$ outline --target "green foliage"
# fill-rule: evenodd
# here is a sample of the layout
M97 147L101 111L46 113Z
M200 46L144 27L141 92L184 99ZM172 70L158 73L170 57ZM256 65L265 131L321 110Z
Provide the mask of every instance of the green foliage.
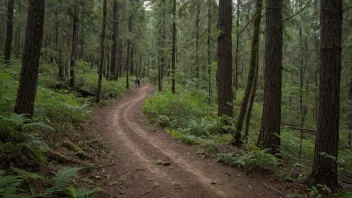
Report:
M247 174L252 171L258 168L260 168L267 171L271 171L279 166L283 165L278 158L271 154L266 149L262 150L257 147L253 146L248 146L246 152L239 154L241 153L229 154L219 154L218 157L218 162L233 166L236 166L243 169Z
M29 172L22 169L15 168L11 168L11 170L13 170L15 172L21 177L25 180L28 180L26 181L33 179L31 180L35 179L33 180L38 179L44 179L43 177L35 173Z
M172 130L169 130L170 135L175 139L176 139L188 144L199 144L200 142L200 138L193 135L192 135L185 133L182 131L174 129L170 129Z
M52 179L52 181L56 187L62 187L68 184L77 173L78 171L82 169L83 168L74 168L64 167L56 173L56 174Z
M98 76L96 72L92 72L91 73L92 69L88 67L87 63L82 61L78 62L77 81L77 85L86 90L90 90L94 92L96 92L97 88ZM102 95L110 94L114 97L121 97L125 90L125 82L124 80L114 81L107 81L104 77L102 83L103 84L102 89Z
M34 133L33 127L36 128L38 127L53 130L50 126L39 122L36 122L30 119L23 115L19 115L10 113L3 113L3 115L0 115L0 151L3 156L0 155L0 157L8 156L9 159L19 159L19 158L23 161L27 161L27 159L30 159L37 163L41 163L46 162L46 152L49 147L45 142L41 141L39 137Z
M6 197L11 198L20 197L24 197L16 194L19 190L18 187L22 184L23 180L20 176L8 175L10 176L5 176L3 170L0 170L0 197Z
M76 176L77 172L83 168L71 168L65 167L58 171L54 177L50 181L52 187L45 189L36 196L34 188L31 190L32 194L31 196L23 195L24 194L20 187L26 181L29 186L32 186L29 181L38 180L44 180L43 177L37 174L25 171L20 169L15 168L11 169L19 175L5 175L4 171L0 169L0 197L13 198L21 197L26 198L35 198L54 197L59 194L65 194L65 197L76 198L86 198L95 193L103 190L99 188L95 188L91 190L83 188L76 188L70 185L73 177Z
M160 115L165 116L172 122L170 127L185 127L191 123L188 123L191 118L200 118L210 114L211 116L215 110L215 105L206 105L207 97L205 93L200 91L196 92L192 92L184 90L179 92L179 94L174 95L169 92L156 93L152 98L147 99L143 107L143 113L148 116L155 119Z

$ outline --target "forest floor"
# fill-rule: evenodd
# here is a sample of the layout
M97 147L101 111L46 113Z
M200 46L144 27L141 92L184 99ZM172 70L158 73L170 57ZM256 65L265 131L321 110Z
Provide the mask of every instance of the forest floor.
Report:
M215 158L203 158L197 154L196 148L173 139L166 131L144 120L141 109L145 99L152 95L154 89L153 86L145 85L138 89L134 88L126 93L125 97L97 110L95 114L98 127L104 143L105 149L109 154L105 158L95 159L100 168L92 174L101 178L95 182L106 191L95 196L96 197L144 197L157 198L166 197L184 198L203 197L207 198L216 197L284 197L288 194L286 186L272 176L259 173L252 173L248 175L238 169L217 163Z

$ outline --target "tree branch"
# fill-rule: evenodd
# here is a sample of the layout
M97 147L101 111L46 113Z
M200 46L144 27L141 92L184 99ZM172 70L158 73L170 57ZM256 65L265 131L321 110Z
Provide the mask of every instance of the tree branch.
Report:
M283 24L286 20L287 21L301 13L302 11L306 9L311 2L310 0L302 9L293 15L283 20L282 22Z

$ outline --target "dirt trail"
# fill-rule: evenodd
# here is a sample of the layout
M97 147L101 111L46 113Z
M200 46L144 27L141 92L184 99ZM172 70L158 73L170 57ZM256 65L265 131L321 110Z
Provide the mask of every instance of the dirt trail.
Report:
M105 181L103 185L105 190L113 197L148 197L153 198L162 197L169 198L218 197L222 198L231 197L284 197L276 191L285 192L285 190L278 182L271 178L266 176L256 175L248 177L242 172L236 169L216 163L216 159L208 158L204 159L196 155L195 147L179 143L171 138L166 132L160 129L155 129L148 124L143 122L143 118L141 114L141 107L147 97L151 95L153 88L146 86L142 86L141 88L132 90L126 97L117 101L109 107L104 108L98 112L101 134L108 148L112 153L110 160L106 163L111 165L105 167L101 170L102 174L106 174L109 180ZM169 166L157 165L157 160L170 163ZM276 189L267 188L266 186Z

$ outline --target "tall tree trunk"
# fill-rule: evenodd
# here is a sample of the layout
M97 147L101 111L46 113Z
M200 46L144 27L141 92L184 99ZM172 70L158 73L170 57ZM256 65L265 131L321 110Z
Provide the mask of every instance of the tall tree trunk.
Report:
M130 51L131 49L130 56L131 56L130 59L130 70L129 74L132 75L134 74L134 70L133 59L133 49L134 43L132 39L130 41ZM133 16L130 17L130 23L129 25L130 29L131 34L133 30Z
M113 30L112 39L113 43L112 45L111 64L111 76L112 76L114 80L118 80L118 75L117 62L118 52L117 47L118 43L118 1L116 0L114 0L113 5Z
M43 37L44 22L45 8L45 0L30 0L29 3L27 22L24 51L23 52L22 67L17 98L15 107L14 111L18 114L33 114L37 83L40 57L41 48Z
M320 45L320 71L319 80L320 84L319 89L317 124L317 128L314 163L311 176L314 181L314 184L320 184L325 185L330 188L333 192L337 192L339 187L337 177L337 164L339 137L340 94L341 62L341 57L342 11L342 0L337 0L333 1L329 0L321 0L320 27L320 36L321 40Z
M253 85L249 100L248 104L248 108L246 113L245 124L244 141L248 143L249 137L249 135L250 121L253 107L256 94L258 77L259 67L259 51L258 49L258 51L256 57L255 78L254 76L254 78ZM259 42L257 48L259 49L259 44Z
M131 44L130 49L131 53L130 51L131 55L131 60L130 61L131 65L131 69L135 68L134 67L134 46L135 45ZM131 76L132 75L135 73L131 72Z
M234 140L233 145L237 146L241 146L243 142L242 141L242 131L244 119L246 114L246 110L248 109L248 102L254 85L256 68L257 56L259 50L260 30L261 16L262 4L262 0L256 0L255 11L254 15L253 34L252 42L251 47L251 53L249 63L249 70L247 84L244 95L242 101L240 110L236 125L235 133L233 134Z
M59 42L60 38L59 29L58 14L59 10L57 8L55 11L55 41L57 53L57 57L56 60L58 67L58 74L59 80L63 80L65 79L65 75L64 66L62 63L61 56L61 48Z
M130 54L130 42L129 38L127 42L127 46L126 61L126 67L125 65L126 71L126 89L129 89L129 70Z
M208 97L209 95L208 103L211 104L212 100L212 68L211 45L211 32L212 12L211 10L212 6L212 0L208 0L208 36L207 40L208 50L208 63Z
M172 94L175 94L176 86L175 78L176 70L176 30L176 0L173 0L173 22L172 39Z
M264 100L260 134L256 145L261 148L268 148L272 154L276 154L280 152L280 129L281 117L282 73L282 0L268 0L266 4L266 21L265 64Z
M350 123L352 119L352 108L350 107L349 110L350 115L348 121L349 122L348 125L349 132L348 141L349 146L352 146L352 123ZM349 106L351 106L352 104L352 74L349 75L351 76L349 88L349 93L348 98ZM351 71L352 73L352 68Z
M84 43L85 45L84 41L85 37L84 36L84 30L85 32L84 27L85 27L84 20L84 16L85 10L84 1L82 1L82 15L81 19L80 32L80 48L79 57L80 59L84 59Z
M130 58L130 47L131 43L130 39L128 39L127 44L127 51L126 66L126 89L129 89L129 72L130 64L129 66ZM132 17L129 18L128 27L130 34L132 34Z
M233 117L233 109L232 105L233 101L232 80L232 1L228 0L219 0L219 9L218 30L219 28L218 45L217 53L218 59L217 84L218 90L218 115L221 116L227 115L225 116Z
M142 72L141 73L142 69L142 61L143 57L142 54L139 54L140 62L139 60L139 65L138 69L137 76L140 77Z
M103 68L105 53L105 42L106 24L107 6L107 0L104 0L103 3L103 15L102 28L100 50L100 57L99 72L98 87L96 97L96 101L98 104L101 100L102 79L103 72Z
M13 35L13 27L14 21L13 23L14 5L14 0L8 0L8 5L7 10L8 8L7 17L7 27L5 44L4 55L5 64L10 64L11 58L12 41Z
M163 22L161 18L160 23L159 33L158 37L159 35L158 41L159 39L159 43L158 58L158 66L157 70L158 70L157 72L158 90L160 93L162 90L162 81L161 83L162 79L161 77L162 73L161 75L162 69L161 70L162 66L162 62L163 52L162 47L163 49L162 39L163 35L162 37L163 28L162 30Z
M320 53L319 47L320 43L320 39L318 35L319 34L314 34L314 45L316 52L317 60L316 58L315 71L315 83L314 96L315 100L314 103L313 116L315 119L317 115L318 105L318 98L317 93L319 89L319 71ZM314 0L314 19L317 20L318 20L319 16L319 2L318 0ZM318 32L319 30L319 24L318 24L314 26L314 32Z
M234 87L234 98L236 101L238 86L238 71L239 65L238 67L239 61L239 44L240 34L239 30L240 12L240 5L241 1L239 0L237 0L237 11L236 28L236 47L235 56L234 73L233 85Z
M78 1L76 0L74 10L73 22L72 37L72 41L71 45L72 49L71 53L70 72L70 87L74 88L74 90L76 86L75 71L76 62L77 54L77 45L79 20L79 14Z
M165 65L166 65L165 54L165 49L164 49L166 37L166 30L165 26L166 18L166 1L164 1L163 4L164 4L163 13L162 31L161 44L161 58L160 62L161 68L161 85L162 85L164 77Z
M306 112L306 109L304 105L303 104L303 95L304 87L303 87L305 71L306 66L305 63L305 57L306 53L304 52L308 49L305 49L304 44L302 32L302 27L300 24L299 31L299 47L300 53L299 51L300 63L300 92L299 99L301 115L301 119L300 128L301 128L300 133L300 143L299 156L299 160L301 160L301 156L303 147L303 133L304 133L303 129ZM302 7L301 1L299 1L299 7Z
M200 0L196 0L197 11L196 16L196 24L195 22L196 28L196 76L197 80L196 84L198 88L200 74L199 61L199 40L200 24Z
M122 39L119 39L119 41L118 56L120 59L120 61L117 61L118 67L118 73L119 77L122 77L123 75L123 64L124 66L123 62L124 64L123 53L123 48Z

